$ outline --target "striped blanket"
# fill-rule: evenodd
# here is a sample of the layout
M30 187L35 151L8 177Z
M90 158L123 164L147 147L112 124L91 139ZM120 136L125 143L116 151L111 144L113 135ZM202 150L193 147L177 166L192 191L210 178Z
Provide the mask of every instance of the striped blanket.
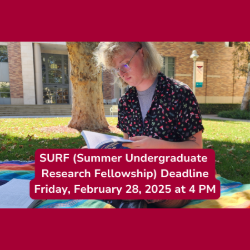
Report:
M187 205L183 208L250 208L250 184L243 184L239 182L228 180L222 177L218 174L216 174L216 180L217 178L220 182L221 191L220 198L215 200L193 200Z
M226 179L217 174L216 177L221 183L221 197L216 200L193 200L187 205L183 208L250 208L250 184L244 184ZM14 178L21 179L26 179L30 180L34 179L35 162L33 161L26 162L14 161L7 162L0 162L0 186L3 185L9 181ZM111 205L99 200L46 200L39 205L38 208L113 208Z
M0 162L0 186L3 185L9 181L14 178L19 179L25 179L30 180L34 179L35 175L35 162L33 161L26 162L14 161L10 161L8 162ZM99 200L47 200L43 202L36 208L114 208L111 205Z

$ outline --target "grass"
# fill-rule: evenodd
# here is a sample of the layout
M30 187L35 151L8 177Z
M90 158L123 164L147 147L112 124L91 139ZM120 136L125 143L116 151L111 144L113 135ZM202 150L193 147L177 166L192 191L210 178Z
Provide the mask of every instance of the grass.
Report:
M64 126L68 124L70 118L18 118L0 119L0 161L9 160L34 160L35 151L40 148L80 148L87 144L79 133L58 133L40 132L39 128L59 125ZM250 123L235 121L226 121L203 119L203 124L205 128L203 135L203 142L204 148L211 148L215 151L216 157L216 170L223 177L244 183L250 183ZM116 125L117 121L117 118L111 118L107 118L110 125ZM122 136L122 134L112 134L115 135Z

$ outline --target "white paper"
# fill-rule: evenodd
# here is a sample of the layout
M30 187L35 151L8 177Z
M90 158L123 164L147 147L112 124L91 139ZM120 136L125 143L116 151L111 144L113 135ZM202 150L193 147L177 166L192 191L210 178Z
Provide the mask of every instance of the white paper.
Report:
M133 142L130 140L115 136L93 132L83 130L81 133L85 140L89 149L93 149L97 148L102 145L109 142L111 143L114 142Z
M34 200L30 198L29 192L30 190L30 180L16 179L12 179L7 183L1 186L0 187L0 208L27 208Z

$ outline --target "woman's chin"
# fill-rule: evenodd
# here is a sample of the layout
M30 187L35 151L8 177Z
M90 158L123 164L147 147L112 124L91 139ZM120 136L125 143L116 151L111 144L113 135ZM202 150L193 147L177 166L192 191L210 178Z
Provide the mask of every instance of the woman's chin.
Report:
M139 85L139 83L134 81L131 77L130 79L127 80L129 81L126 81L127 84L131 86L134 86L135 87Z

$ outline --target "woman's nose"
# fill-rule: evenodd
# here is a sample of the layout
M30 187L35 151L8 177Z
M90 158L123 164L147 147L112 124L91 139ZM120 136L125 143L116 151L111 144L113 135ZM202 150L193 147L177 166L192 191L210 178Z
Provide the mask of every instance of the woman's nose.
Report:
M125 77L125 75L129 72L119 72L122 74L119 74L123 77Z

